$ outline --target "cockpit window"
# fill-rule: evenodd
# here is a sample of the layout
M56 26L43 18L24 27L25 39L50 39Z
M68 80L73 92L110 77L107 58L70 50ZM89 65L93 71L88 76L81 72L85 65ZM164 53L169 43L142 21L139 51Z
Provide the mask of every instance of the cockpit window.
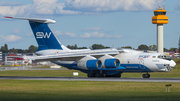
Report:
M162 59L171 60L169 56L165 55L159 55L158 58Z

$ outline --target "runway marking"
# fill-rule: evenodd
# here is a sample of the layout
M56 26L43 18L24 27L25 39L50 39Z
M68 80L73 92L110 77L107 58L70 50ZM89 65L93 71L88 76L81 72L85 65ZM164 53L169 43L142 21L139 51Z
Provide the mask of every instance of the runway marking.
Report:
M180 82L180 78L148 78L150 79L144 78L94 78L78 77L29 77L13 76L0 76L0 79L8 79L23 80L52 80L67 81L112 81L125 82L129 81L130 82Z

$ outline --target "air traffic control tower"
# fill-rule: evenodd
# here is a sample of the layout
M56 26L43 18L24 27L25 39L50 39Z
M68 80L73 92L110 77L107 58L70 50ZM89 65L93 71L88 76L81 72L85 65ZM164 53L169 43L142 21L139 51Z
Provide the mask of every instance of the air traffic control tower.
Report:
M162 53L163 53L164 46L163 45L163 24L167 24L168 22L168 17L166 15L166 10L161 8L160 6L158 10L154 10L154 16L152 18L152 22L153 24L157 24L157 52Z

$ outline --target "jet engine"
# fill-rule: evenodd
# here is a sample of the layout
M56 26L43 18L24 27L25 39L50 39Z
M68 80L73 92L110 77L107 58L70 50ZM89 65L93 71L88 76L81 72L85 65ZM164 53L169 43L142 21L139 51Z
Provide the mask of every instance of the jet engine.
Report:
M101 69L102 64L100 60L98 60L94 57L88 55L88 56L85 57L79 60L77 65L79 69L80 68L86 70L97 70Z
M118 68L120 66L120 62L119 59L117 59L109 55L105 55L100 58L99 59L102 63L102 68Z

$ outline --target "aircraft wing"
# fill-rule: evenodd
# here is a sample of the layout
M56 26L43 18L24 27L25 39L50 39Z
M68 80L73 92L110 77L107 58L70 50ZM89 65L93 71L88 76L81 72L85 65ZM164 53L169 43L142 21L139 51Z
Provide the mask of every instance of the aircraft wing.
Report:
M29 59L37 61L55 61L59 60L64 61L77 61L84 57L88 55L92 56L98 59L99 58L105 55L106 54L113 56L114 56L120 53L121 52L123 52L116 49L104 49L102 50L94 50L79 52L65 52L52 55L36 56L31 57L25 56L24 59Z

